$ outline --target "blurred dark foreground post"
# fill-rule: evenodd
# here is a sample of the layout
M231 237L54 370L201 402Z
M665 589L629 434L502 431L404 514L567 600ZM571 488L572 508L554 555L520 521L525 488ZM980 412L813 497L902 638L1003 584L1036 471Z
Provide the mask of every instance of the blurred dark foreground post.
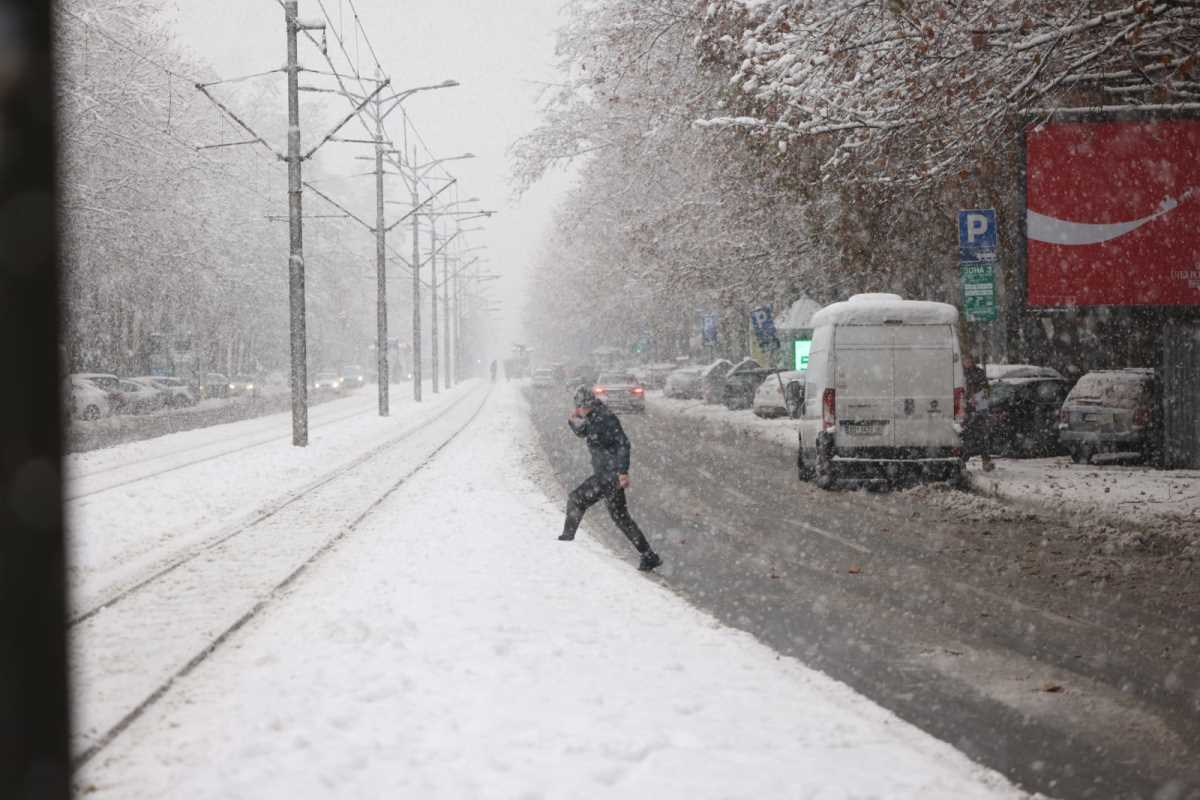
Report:
M65 634L64 539L61 505L61 447L58 350L59 316L55 182L55 135L51 47L51 4L41 0L0 0L0 365L20 380L0 395L0 798L65 798L69 797L68 704Z

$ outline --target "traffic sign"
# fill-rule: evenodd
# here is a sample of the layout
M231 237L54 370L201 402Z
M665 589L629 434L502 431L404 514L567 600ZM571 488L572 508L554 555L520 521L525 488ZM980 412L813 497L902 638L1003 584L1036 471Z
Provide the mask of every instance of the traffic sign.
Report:
M718 344L718 332L719 314L704 313L701 317L701 326L703 345L714 347Z
M960 252L958 260L962 263L991 262L997 260L997 232L996 213L994 209L971 209L959 211L958 223Z
M995 280L995 271L993 262L960 263L960 280L962 289L964 317L969 322L989 322L997 319Z
M779 350L780 346L773 320L773 314L771 305L763 305L752 310L750 316L753 329L760 346L764 351L771 352Z

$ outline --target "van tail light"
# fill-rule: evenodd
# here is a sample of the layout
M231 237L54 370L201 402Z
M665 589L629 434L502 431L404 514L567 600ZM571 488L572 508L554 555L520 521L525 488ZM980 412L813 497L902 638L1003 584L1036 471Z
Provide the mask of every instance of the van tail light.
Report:
M1143 406L1136 409L1133 416L1133 426L1137 428L1144 428L1149 426L1151 419L1151 408Z
M953 410L955 420L961 423L965 421L966 414L965 401L965 387L955 387L953 395Z
M640 397L644 396L645 390L641 387L633 387L630 391L631 394L635 396Z
M823 391L822 398L822 430L830 430L836 428L835 399L836 401L835 389L831 388L827 388Z

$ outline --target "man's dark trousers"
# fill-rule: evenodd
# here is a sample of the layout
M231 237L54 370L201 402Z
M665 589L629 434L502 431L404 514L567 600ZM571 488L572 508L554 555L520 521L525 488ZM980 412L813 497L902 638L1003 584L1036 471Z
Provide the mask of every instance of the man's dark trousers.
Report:
M616 476L608 477L593 474L568 495L567 511L562 538L569 539L573 538L586 510L603 498L613 521L640 553L645 553L649 548L648 542L628 512L625 493Z

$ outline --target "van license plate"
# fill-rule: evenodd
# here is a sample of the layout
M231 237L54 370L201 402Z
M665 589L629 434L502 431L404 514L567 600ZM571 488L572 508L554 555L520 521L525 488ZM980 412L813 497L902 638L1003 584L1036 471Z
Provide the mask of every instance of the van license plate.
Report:
M856 436L877 436L883 434L886 423L874 422L847 422L844 427L844 431L847 435Z

